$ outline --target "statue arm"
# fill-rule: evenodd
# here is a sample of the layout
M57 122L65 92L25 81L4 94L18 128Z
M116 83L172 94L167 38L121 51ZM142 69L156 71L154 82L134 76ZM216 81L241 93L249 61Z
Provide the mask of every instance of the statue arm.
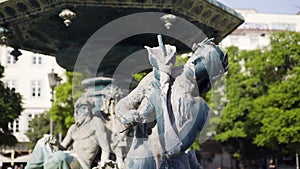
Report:
M149 98L145 97L140 104L140 105L137 111L138 113L136 119L137 122L145 123L149 122L154 121L156 117L155 116L154 107L148 99Z
M116 106L117 111L117 115L123 124L128 124L132 122L141 122L141 117L145 117L149 115L152 111L153 107L150 104L146 99L145 95L152 79L153 74L151 73L144 77L143 79L135 89L129 94L124 98L120 100Z
M95 127L95 133L96 139L98 143L98 144L101 148L101 159L100 163L103 164L108 161L109 161L110 149L109 141L108 138L106 129L103 122L100 118L96 118L95 123L93 126Z
M72 124L70 128L69 128L66 136L62 142L61 144L60 142L59 149L63 149L63 150L67 149L69 145L72 141L73 140L72 138L72 134L75 129L76 126L75 125L74 123L73 126Z

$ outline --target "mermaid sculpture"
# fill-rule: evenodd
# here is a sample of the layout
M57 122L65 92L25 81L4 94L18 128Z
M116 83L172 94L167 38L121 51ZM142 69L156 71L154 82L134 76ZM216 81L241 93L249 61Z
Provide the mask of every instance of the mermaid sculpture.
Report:
M137 87L127 96L118 102L117 107L117 115L124 125L128 128L133 128L135 132L132 144L125 160L125 168L135 169L142 168L152 169L167 168L181 169L194 168L200 168L200 164L192 164L189 160L188 154L184 153L191 145L201 131L209 117L209 108L201 96L208 91L212 86L228 69L228 65L227 56L212 41L207 39L193 46L193 53L186 63L183 67L175 67L174 64L176 60L176 47L169 45L163 45L161 36L159 34L159 47L151 48L146 46L149 56L149 61L153 67L153 71L143 78Z

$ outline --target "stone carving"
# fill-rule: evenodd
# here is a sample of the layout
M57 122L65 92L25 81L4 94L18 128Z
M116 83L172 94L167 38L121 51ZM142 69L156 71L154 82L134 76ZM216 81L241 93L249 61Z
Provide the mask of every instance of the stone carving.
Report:
M131 140L124 136L127 133L119 133L123 130L123 126L115 115L115 103L122 97L123 93L119 88L112 84L111 85L113 79L105 77L98 77L96 78L86 79L81 83L85 87L85 91L75 104L75 119L76 123L69 128L67 135L60 145L52 135L45 135L36 145L31 158L26 167L29 169L39 167L51 168L64 163L63 169L68 168L90 168L92 162L96 162L94 158L100 147L101 149L101 158L96 169L113 167L118 168L123 168L123 159L128 151ZM109 160L110 153L114 153L116 158L116 162ZM57 150L64 150L68 147L74 147L71 152ZM72 145L69 144L73 141ZM92 139L87 139L91 137Z
M176 56L176 47L169 45L163 45L161 37L159 35L159 47L152 48L146 47L149 54L149 61L153 67L153 71L147 75L129 95L119 101L117 105L117 114L123 124L130 128L134 127L135 132L132 144L125 160L125 168L132 169L137 168L178 168L183 169L192 168L191 165L196 166L201 166L190 163L188 154L184 153L192 144L209 118L209 108L201 96L211 88L215 81L219 79L228 68L227 56L210 40L206 40L193 46L193 54L188 60L184 67L174 67Z
M69 129L65 138L60 145L55 138L50 135L46 135L41 139L37 143L34 149L30 159L27 163L25 169L40 169L46 168L52 169L56 168L63 169L77 169L81 168L86 169L91 167L92 161L97 154L101 146L102 151L101 154L101 161L99 164L100 168L110 161L109 158L110 148L106 130L105 126L102 120L98 117L92 114L92 110L95 106L92 98L82 97L76 101L75 106L75 123ZM73 142L71 151L61 151L67 149L70 145L72 141Z
M86 88L85 92L82 97L86 97L93 98L96 104L93 110L93 115L101 118L106 128L106 134L110 144L109 144L111 152L115 154L116 162L112 162L110 166L115 166L119 168L123 168L123 159L128 151L129 146L131 140L126 137L125 133L120 133L121 130L123 130L123 126L121 122L116 118L115 111L115 106L118 101L124 95L123 91L112 83L114 79L106 77L99 77L87 79L82 82L82 85Z
M46 135L38 141L30 159L27 164L26 169L41 168L60 168L65 169L90 168L95 156L101 147L101 158L96 168L126 168L130 169L141 168L201 168L193 152L186 152L202 129L209 118L209 108L201 96L211 88L215 81L219 79L228 68L227 56L215 45L209 39L193 46L193 53L184 66L178 67L174 66L176 59L176 46L164 45L159 35L159 47L152 48L146 47L149 54L149 60L154 70L147 75L131 93L119 101L123 94L119 88L111 84L112 79L103 77L90 79L83 81L86 90L82 97L75 104L75 123L69 129L67 135L60 145L53 136ZM129 129L134 130L134 136L131 141L127 136ZM109 159L110 152L114 152L116 156L116 163ZM63 151L70 146L72 140L72 151ZM122 125L126 126L125 131ZM125 164L122 162L125 157Z

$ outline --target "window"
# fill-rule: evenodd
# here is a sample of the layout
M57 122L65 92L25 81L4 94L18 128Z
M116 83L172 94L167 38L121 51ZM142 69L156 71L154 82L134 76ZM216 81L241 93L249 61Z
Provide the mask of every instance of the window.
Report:
M37 65L40 64L38 65L42 64L42 57L37 55L38 54L35 54L32 59L32 63L35 65Z
M6 52L6 60L7 64L15 64L16 62L15 58L13 58L15 57L11 55L12 50L11 49L7 49Z
M7 65L8 64L15 64L16 62L15 58L13 58L15 57L11 55L9 51L6 56Z
M19 132L19 119L16 120L15 120L12 122L8 123L8 127L10 132L15 133L15 132Z
M30 123L34 117L34 114L28 114L28 119L27 117L28 123L28 129L31 129Z
M42 57L38 57L38 64L42 64Z
M19 120L14 121L16 122L16 132L19 132Z
M36 56L34 56L33 59L33 64L36 64Z
M5 83L6 87L10 88L11 89L15 89L16 87L16 81L14 80L7 80Z
M41 95L41 81L32 81L32 96L35 97L40 97Z

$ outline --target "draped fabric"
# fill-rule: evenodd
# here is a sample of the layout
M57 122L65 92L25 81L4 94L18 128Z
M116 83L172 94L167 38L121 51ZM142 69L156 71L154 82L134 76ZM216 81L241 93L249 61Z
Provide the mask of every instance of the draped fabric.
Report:
M32 153L31 157L27 163L25 169L81 169L81 167L78 161L69 153L65 151L60 151L54 152L49 143L45 143L41 140L39 140L36 145Z

